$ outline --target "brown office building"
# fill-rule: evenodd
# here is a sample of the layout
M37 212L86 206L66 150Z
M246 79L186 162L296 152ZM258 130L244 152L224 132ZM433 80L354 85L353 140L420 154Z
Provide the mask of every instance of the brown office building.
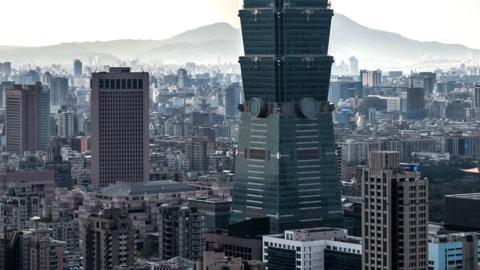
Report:
M119 182L139 182L148 181L149 175L149 135L148 131L149 117L149 75L145 72L130 72L130 68L110 68L109 72L93 73L91 84L92 90L91 97L92 135L91 139L92 165L92 183L97 186L106 186Z
M5 126L6 134L6 148L7 152L22 155L27 151L33 153L39 150L45 150L50 138L49 134L50 130L49 122L50 118L50 108L49 93L48 89L44 88L40 82L34 85L14 85L5 92L6 108Z
M368 168L364 168L362 193L363 199L363 219L362 223L363 249L363 269L368 270L372 269L379 270L424 270L428 269L427 247L428 243L428 184L426 179L421 179L419 172L400 169L399 152L369 152Z

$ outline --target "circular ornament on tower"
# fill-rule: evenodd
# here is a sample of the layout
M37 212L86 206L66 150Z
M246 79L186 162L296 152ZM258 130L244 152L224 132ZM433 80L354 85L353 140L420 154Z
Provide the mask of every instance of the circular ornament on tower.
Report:
M300 105L301 112L303 116L307 118L312 119L317 117L319 113L319 103L313 98L308 97L310 98L305 98L301 100Z
M249 110L252 116L252 117L259 118L264 117L266 114L266 105L264 101L260 98L252 98L249 102Z

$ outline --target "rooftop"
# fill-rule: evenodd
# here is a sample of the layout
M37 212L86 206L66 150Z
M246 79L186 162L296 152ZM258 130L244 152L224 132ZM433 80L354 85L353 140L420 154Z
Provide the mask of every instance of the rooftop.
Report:
M112 73L129 73L131 69L129 68L131 67L110 67L109 72Z
M136 183L118 183L104 188L100 190L102 194L118 196L130 196L147 195L162 194L171 193L188 192L192 192L196 190L194 187L174 181L169 180L167 181L156 181Z
M444 243L457 242L461 242L465 240L466 239L472 239L472 240L478 237L478 233L474 232L457 232L453 233L448 233L436 235L429 235L429 242L434 243Z
M225 199L217 197L211 197L207 198L191 198L187 200L192 201L201 202L210 203L231 203L231 199Z
M347 234L346 230L337 228L321 227L304 229L292 230L286 230L283 234L279 235L275 235L272 237L282 238L287 240L300 241L307 241L330 240L339 240L341 241L347 238Z

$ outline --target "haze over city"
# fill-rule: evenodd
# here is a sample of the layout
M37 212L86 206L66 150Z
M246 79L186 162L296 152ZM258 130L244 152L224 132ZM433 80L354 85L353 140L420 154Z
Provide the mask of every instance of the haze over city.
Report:
M84 0L80 2L57 0L18 0L16 1L3 1L2 10L7 11L1 15L5 21L14 22L14 28L11 23L0 30L0 45L10 45L33 46L50 45L65 42L102 41L120 39L165 39L181 32L217 22L226 22L239 28L238 9L242 7L241 0L203 0L199 1L189 0L137 0L133 6L131 1L106 1ZM474 48L480 48L480 39L475 34L480 4L478 0L458 0L454 1L444 0L337 0L332 3L334 10L368 27L397 33L416 40L461 44ZM120 16L125 20L117 20Z

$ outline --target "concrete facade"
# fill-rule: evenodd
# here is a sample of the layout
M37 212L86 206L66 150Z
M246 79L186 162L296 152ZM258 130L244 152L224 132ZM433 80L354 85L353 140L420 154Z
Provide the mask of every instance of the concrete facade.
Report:
M92 133L91 137L92 167L92 183L97 186L106 186L119 182L138 182L149 181L149 134L148 130L149 120L149 75L145 72L130 72L130 68L110 68L110 72L92 73L91 114Z

